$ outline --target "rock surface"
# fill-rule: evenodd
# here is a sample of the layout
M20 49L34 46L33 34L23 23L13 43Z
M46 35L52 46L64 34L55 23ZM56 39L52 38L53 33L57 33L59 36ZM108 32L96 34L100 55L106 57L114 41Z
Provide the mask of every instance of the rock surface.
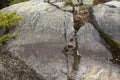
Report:
M86 24L85 26L81 27L77 34L78 44L79 48L78 46L78 51L81 57L79 67L76 75L75 80L119 80L120 78L119 74L120 76L119 70L120 72L120 65L118 68L117 66L112 64L112 63L108 60L112 58L111 54L105 47L103 43L104 43L102 39L99 35L99 34L95 28L90 24Z
M105 5L109 6L113 7L111 6L115 7L120 8L120 2L118 1L112 1L105 3Z
M26 2L14 5L4 9L2 11L10 12L15 11L17 11L18 15L24 16L21 22L18 26L14 31L14 33L18 33L19 35L16 40L15 45L17 41L17 44L31 43L38 42L56 42L60 41L61 42L65 42L66 44L65 39L64 37L66 33L67 41L68 42L73 37L74 33L73 24L74 26L73 20L73 16L72 14L68 12L64 12L51 5L47 3L42 3L34 2L28 1L30 2ZM12 30L11 32L13 32Z
M116 6L117 6L117 5L113 3L112 6L111 4L107 3L106 4L109 4L109 6L107 6L103 4L99 4L99 5L93 7L93 18L92 16L95 26L96 24L96 27L100 28L104 33L109 35L113 37L113 38L116 42L120 43L120 35L119 37L120 31L120 24L119 20L120 22L120 17L117 16L120 16L120 8L114 7L112 7L113 5ZM110 4L111 6L110 8Z
M16 56L22 60L29 66L34 69L37 73L39 73L43 76L48 80L67 80L67 67L66 58L63 52L64 47L68 44L73 44L74 47L74 41L70 41L73 37L74 39L74 33L73 24L74 26L73 20L73 16L72 14L68 12L64 12L51 5L47 3L41 2L41 3L29 1L27 2L26 2L14 5L4 9L1 11L6 11L10 12L16 10L18 14L19 15L23 16L23 18L20 24L12 31L11 32L20 34L19 35L15 40L8 42L8 50L11 51L14 56Z
M83 0L83 4L85 5L92 6L94 2L94 0Z
M7 52L0 52L0 80L45 80L42 76L37 74L35 71L30 68L22 61L15 57L11 56L11 53Z
M119 43L120 41L120 28L119 23L120 19L118 16L120 11L116 4L104 3L106 4L97 4L99 5L93 7L93 13L92 17L96 26L92 26L90 23L86 23L85 25L80 28L78 32L74 30L74 21L73 14L69 12L63 10L61 9L66 9L71 10L70 4L66 6L64 2L60 2L60 0L50 0L53 1L53 4L45 2L42 0L32 0L25 2L21 3L2 9L3 12L11 12L15 10L17 11L17 15L20 15L24 18L22 20L17 26L14 30L11 30L11 33L18 33L18 35L16 39L8 41L7 44L3 50L8 50L10 51L12 55L17 57L34 70L39 74L43 76L46 80L119 80L120 78L120 66L111 62L111 59L113 59L112 53L106 48L106 43L96 29L99 28L106 34L108 34L113 37L113 39ZM76 4L80 2L81 1L75 0L74 4ZM87 0L83 0L90 3L87 4L91 4L91 2ZM54 5L58 5L60 8L56 6Z
M52 3L59 2L63 2L63 0L31 0L29 1L33 1L44 2L48 2L48 1Z

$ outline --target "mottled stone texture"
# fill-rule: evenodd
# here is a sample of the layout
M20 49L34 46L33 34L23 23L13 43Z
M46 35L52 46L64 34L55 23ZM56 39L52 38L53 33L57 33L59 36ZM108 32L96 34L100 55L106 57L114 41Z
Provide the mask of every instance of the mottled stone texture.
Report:
M120 70L120 66L119 66L112 64L112 62L108 61L112 58L111 54L104 45L104 42L95 28L90 24L86 24L85 26L81 27L77 34L78 44L78 51L81 57L80 62L77 73L75 77L75 80L83 80L81 79L86 80L119 80L120 78L120 72L119 74Z
M22 61L15 57L11 56L11 53L9 52L0 52L0 80L45 80L42 76L37 74L35 71L30 68Z
M73 16L72 14L68 12L64 12L51 5L47 3L41 2L41 3L29 1L27 2L26 2L14 5L4 9L1 11L6 11L10 12L16 10L18 15L24 16L23 17L23 19L13 31L10 32L14 33L18 33L19 34L15 40L10 40L12 41L8 42L8 50L11 51L14 56L16 56L22 60L29 66L35 70L36 70L36 72L41 74L48 80L67 80L67 67L66 58L63 52L65 45L66 47L69 43L70 44L73 46L75 45L74 42L74 31L73 24L74 26L73 20Z
M101 4L98 5L93 7L93 17L91 18L95 21L94 25L95 23L97 28L98 27L100 29L106 34L110 35L116 42L120 43L120 35L119 37L120 33L120 21L119 23L120 19L120 16L119 18L120 14L120 10L119 6L118 9L116 4L115 6L114 2L112 5L110 4L107 5Z
M112 54L106 47L106 43L104 39L101 36L98 31L98 28L96 31L96 27L101 29L105 34L110 34L108 35L112 36L115 41L120 42L120 35L119 37L120 31L120 19L119 17L120 9L116 7L104 4L100 4L93 7L93 15L91 16L94 21L97 21L93 23L98 25L94 27L91 23L87 23L83 26L75 33L74 26L73 14L69 12L66 12L58 8L53 5L46 2L41 1L41 2L37 1L33 0L35 1L29 1L13 5L9 7L2 9L3 12L11 12L15 10L16 10L17 14L17 15L21 15L23 18L22 20L17 26L14 30L11 30L11 33L18 33L17 39L13 39L7 42L7 46L4 50L6 49L11 52L12 55L17 57L21 60L27 65L33 69L39 74L35 74L37 75L40 74L45 77L46 80L68 80L68 78L72 78L74 80L119 80L120 78L120 66L116 64L114 64L110 61L113 57L112 58ZM65 6L70 7L70 5L68 6L61 2L54 3L54 4L58 5L62 8ZM14 74L10 74L8 71L7 75L12 76L16 76L18 79L18 76ZM34 74L35 73L31 73L31 75L26 75L29 76L33 76ZM10 63L9 57L6 62ZM11 63L9 67L8 65L8 69L11 68ZM15 69L17 68L13 66L13 71L14 71L14 67ZM80 1L74 0L78 3ZM20 67L20 71L24 71L21 69ZM5 76L2 73L1 76ZM3 73L6 72L4 69ZM91 3L90 1L86 0L87 1ZM2 65L1 68L3 68ZM80 59L75 59L78 58ZM20 79L23 80L25 79Z

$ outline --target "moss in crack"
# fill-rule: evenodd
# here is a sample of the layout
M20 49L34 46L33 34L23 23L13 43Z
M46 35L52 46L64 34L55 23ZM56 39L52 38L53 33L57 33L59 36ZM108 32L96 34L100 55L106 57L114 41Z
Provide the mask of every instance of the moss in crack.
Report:
M103 3L110 1L108 0L94 0L94 5L95 5Z
M0 38L0 46L1 48L3 44L7 41L12 38L16 38L17 36L17 34L5 34L4 36Z
M112 54L113 57L114 58L109 60L116 64L119 64L120 66L120 44L115 41L110 35L106 34L102 31L97 23L97 20L96 22L95 18L93 14L93 10L91 6L89 9L89 10L91 21L91 22L96 29L99 33L102 38L103 38L106 43L106 49L107 47Z
M8 34L11 29L15 26L15 24L19 22L22 18L21 16L16 16L16 12L8 13L6 13L0 12L0 29L4 31L3 32L2 36L0 36L0 46L1 48L3 44L7 41L12 38L14 38L18 35L16 34Z
M74 80L74 78L76 74L77 70L78 72L78 67L80 62L81 56L79 55L77 55L76 49L74 55L73 53L74 61L74 62L72 66L72 70L69 75L68 80Z
M71 4L72 2L72 0L65 0L63 1L67 4Z
M109 60L116 64L119 64L120 66L120 44L115 41L112 37L106 34L100 29L97 28L99 27L95 27L100 34L100 36L104 39L106 43L106 47L112 52L113 59L111 59Z

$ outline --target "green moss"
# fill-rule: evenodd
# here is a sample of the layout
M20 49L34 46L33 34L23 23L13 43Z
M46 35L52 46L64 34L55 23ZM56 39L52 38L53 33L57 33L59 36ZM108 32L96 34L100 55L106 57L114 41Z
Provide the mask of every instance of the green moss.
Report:
M13 27L11 26L18 22L23 18L20 16L17 17L16 14L16 12L11 12L13 13L0 13L0 28L6 28L7 29Z
M120 50L120 44L116 42L113 38L108 35L104 34L106 33L101 32L100 34L104 39L108 45L109 47L109 49L110 47L112 51L116 51Z
M104 3L110 1L108 0L94 0L94 4Z
M112 52L113 59L111 59L112 62L118 64L120 64L120 44L115 41L112 37L106 34L101 30L96 27L96 28L100 34L100 36L104 39L106 43L106 47Z
M9 34L5 34L4 36L0 38L0 48L2 46L4 42L8 41L9 39L14 38L16 37L16 33L15 35Z
M9 39L14 38L18 35L14 34L8 34L10 30L13 26L14 25L22 19L22 17L20 16L16 16L16 12L11 12L13 13L0 13L0 27L1 29L5 29L5 31L2 37L0 37L0 48L2 46L4 42L8 41Z
M72 3L72 0L64 0L65 3L68 4Z
M79 8L80 10L84 10L85 9L84 5L80 5Z
M16 4L22 2L29 1L27 0L10 0L10 5Z
M98 4L100 1L101 0L94 0L94 3Z

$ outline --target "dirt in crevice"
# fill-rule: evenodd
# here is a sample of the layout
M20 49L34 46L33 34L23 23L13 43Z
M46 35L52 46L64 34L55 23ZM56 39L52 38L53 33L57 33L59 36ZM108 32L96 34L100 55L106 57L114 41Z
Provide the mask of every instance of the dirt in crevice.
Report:
M80 27L84 26L86 23L90 23L91 21L92 20L88 17L90 17L89 10L87 9L82 9L84 10L80 10L77 14L73 14L74 22L74 29L77 31L79 31Z
M76 74L77 70L78 72L78 68L80 61L81 57L79 53L78 52L78 44L77 37L77 33L76 31L74 36L75 38L75 44L76 44L74 48L71 49L67 46L66 45L63 52L66 58L66 60L67 66L66 64L67 70L67 79L70 80L74 80L74 78ZM72 62L72 66L71 64ZM72 60L74 61L71 61Z
M76 73L77 73L80 62L81 57L78 51L78 47L77 34L78 30L79 32L80 27L81 27L87 23L89 23L90 22L89 13L88 9L82 9L84 10L80 10L80 11L76 13L76 9L75 11L74 9L75 12L72 12L73 16L74 24L74 26L73 26L75 30L74 35L75 47L71 50L70 51L67 44L64 49L64 54L66 58L67 67L66 65L67 69L67 79L70 80L74 80ZM66 29L64 30L65 34L66 41L67 43L66 30ZM69 56L72 56L72 61L73 59L72 64L73 65L68 64L71 62L71 57Z
M80 61L81 56L80 55L78 52L78 46L77 35L77 31L79 31L75 29L74 36L73 35L73 40L71 41L74 41L75 45L75 46L67 44L68 42L69 44L69 42L66 36L67 36L66 32L67 34L65 23L64 24L64 28L65 26L64 31L64 35L66 43L66 44L64 48L63 52L66 58L66 62L67 66L66 64L67 70L67 79L70 80L74 80L74 78L76 74L76 73L78 70L78 68ZM77 23L78 25L76 26L80 26L79 23ZM75 17L74 20L75 23L76 21ZM76 24L74 24L74 29L76 25ZM77 21L80 22L78 20L80 20L79 18Z
M76 31L74 36L75 38L75 43L76 45L74 49L73 50L73 55L72 53L73 58L74 62L73 60L72 68L71 72L69 74L68 80L74 80L74 78L78 70L78 69L80 62L81 57L79 53L78 52L78 46L77 35L77 31Z

